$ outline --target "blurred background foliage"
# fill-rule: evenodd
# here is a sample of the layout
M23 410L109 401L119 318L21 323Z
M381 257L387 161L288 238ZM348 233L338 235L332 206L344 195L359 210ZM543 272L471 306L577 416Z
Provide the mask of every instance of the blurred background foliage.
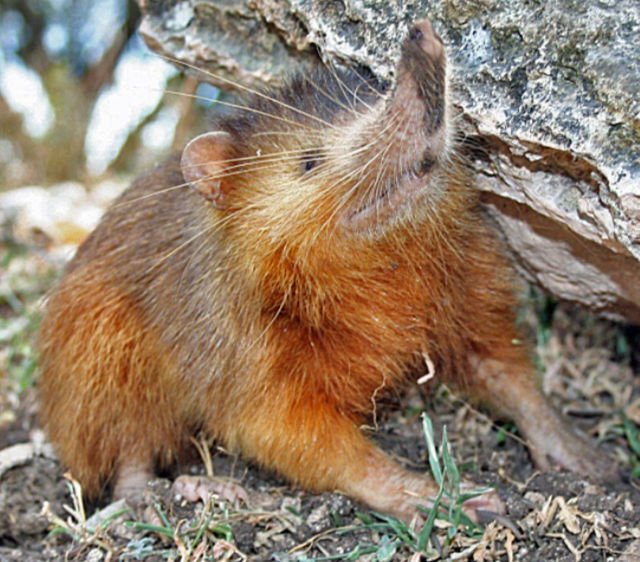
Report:
M206 104L190 103L198 85L193 78L185 77L171 65L149 51L135 32L141 12L134 0L1 0L0 5L0 191L23 185L46 185L71 179L88 184L109 174L125 172L135 174L162 158L168 151L183 144L190 131L190 123L206 109ZM185 95L163 95L165 89L182 91ZM208 91L197 94L211 97L215 92Z

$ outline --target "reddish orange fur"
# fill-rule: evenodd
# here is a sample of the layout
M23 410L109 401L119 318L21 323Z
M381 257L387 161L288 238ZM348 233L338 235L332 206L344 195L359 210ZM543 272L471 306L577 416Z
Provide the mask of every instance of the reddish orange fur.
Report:
M471 210L475 199L452 181L448 211L437 219L443 235L430 236L419 229L400 240L393 237L372 247L359 243L336 245L330 236L319 238L312 258L295 265L277 251L262 251L250 268L263 283L256 289L251 282L222 284L229 290L224 301L236 309L239 322L229 322L225 306L209 322L226 324L233 349L225 348L228 357L210 356L211 370L226 363L233 376L207 380L207 373L195 373L191 385L168 346L160 341L148 307L133 293L149 291L149 287L122 287L130 270L141 267L130 258L121 262L113 250L98 258L106 241L102 232L121 232L138 224L139 216L126 217L127 201L111 210L100 230L85 244L67 277L50 297L42 332L42 416L62 459L91 496L95 496L124 460L139 454L142 463L167 465L187 441L188 434L200 425L229 446L311 490L340 489L356 495L372 466L362 459L384 459L357 427L372 408L374 397L400 384L411 366L423 361L423 351L438 361L438 374L454 382L468 382L470 352L528 366L523 348L514 345L510 272L491 249L497 242ZM130 198L177 181L163 168L140 185ZM165 205L151 199L149 216L162 216L179 199L202 205L196 195L180 193ZM242 263L257 241L244 239L245 253L232 256L238 269L246 268ZM160 255L148 259L154 268L166 267L178 279L185 273L164 263ZM179 308L165 314L172 322L189 324ZM193 347L200 346L196 332L184 336ZM165 306L171 311L170 287L166 287ZM369 475L376 481L386 481L388 473ZM329 252L333 256L329 263L321 258Z
M43 371L54 376L43 375L40 380L40 392L43 397L41 414L48 422L49 437L57 445L59 455L71 469L90 497L96 497L113 474L119 459L140 456L148 462L153 454L166 461L171 461L188 436L172 387L170 358L141 318L134 305L126 296L95 278L88 285L85 279L78 279L78 271L50 298L47 320L43 324L41 334Z
M427 21L418 23L417 44L405 41L396 94L401 102L381 98L369 114L345 112L335 119L341 126L312 127L296 112L288 118L302 121L294 132L289 120L227 125L227 131L193 143L182 164L214 206L186 187L176 159L139 180L119 199L80 250L58 288L50 295L42 331L42 417L61 458L92 497L109 481L117 483L116 492L140 485L155 467L170 464L193 432L201 428L231 448L313 491L339 489L372 506L409 519L417 503L427 503L437 490L432 480L403 470L363 436L358 427L383 392L397 387L428 354L440 380L451 381L514 419L531 442L534 458L543 467L555 461L580 472L603 471L596 453L564 427L564 422L548 405L534 382L526 346L515 344L513 278L500 250L500 244L485 224L466 177L448 158L446 131L442 123L443 53ZM302 175L299 156L320 146L326 151L316 171ZM416 94L416 77L406 75L408 66L426 74L418 80L435 101ZM479 507L501 509L496 497L481 497ZM430 130L409 127L414 121L423 125L425 113L433 117ZM247 163L241 174L224 175L239 162ZM261 113L284 111L268 105ZM423 60L427 51L441 58ZM378 134L370 122L386 127ZM402 187L383 190L393 181Z

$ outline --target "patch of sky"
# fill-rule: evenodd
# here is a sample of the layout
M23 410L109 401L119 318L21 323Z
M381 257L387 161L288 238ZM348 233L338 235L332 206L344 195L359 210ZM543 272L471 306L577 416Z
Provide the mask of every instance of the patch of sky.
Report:
M26 32L24 19L21 13L15 10L8 10L0 15L0 49L6 57L15 55L19 48L23 46L26 38Z
M160 58L149 54L144 50L139 38L135 35L115 68L113 83L102 92L95 104L85 140L85 152L87 156L87 169L91 174L98 175L103 172L118 154L129 135L140 123L147 116L156 109L162 98L164 89L168 80L178 72L175 68ZM167 131L167 135L171 136L171 132Z
M83 58L90 65L97 63L112 42L114 33L120 28L126 17L126 3L121 0L95 0L90 3L84 21L78 23L77 38L83 46Z
M141 133L142 140L146 147L159 151L169 148L173 135L171 134L175 129L178 123L179 117L179 110L174 106L168 106L161 109L154 120L144 126Z
M45 48L50 55L57 56L61 55L65 50L69 42L69 31L67 27L60 23L52 23L47 25L43 34L43 44Z
M30 135L37 138L43 137L52 125L54 118L54 113L48 97L38 74L29 68L16 56L6 60L4 55L0 53L0 93L12 110L22 115L25 131Z
M218 98L219 94L219 90L214 86L206 82L201 82L198 86L195 94L198 104L205 107L209 106L213 106Z

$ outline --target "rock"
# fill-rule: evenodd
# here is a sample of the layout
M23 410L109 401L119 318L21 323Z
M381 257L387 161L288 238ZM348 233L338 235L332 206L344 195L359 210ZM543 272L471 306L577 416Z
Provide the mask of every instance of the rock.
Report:
M225 89L278 83L290 67L312 64L319 57L329 64L345 63L368 68L382 79L391 79L399 41L409 23L427 14L447 44L453 69L451 86L464 136L488 208L511 247L520 272L558 298L577 301L599 312L640 324L640 97L638 91L640 72L640 4L635 0L564 0L545 2L489 0L485 2L409 0L240 0L141 0L144 16L140 29L148 44L157 51L213 73L207 80Z

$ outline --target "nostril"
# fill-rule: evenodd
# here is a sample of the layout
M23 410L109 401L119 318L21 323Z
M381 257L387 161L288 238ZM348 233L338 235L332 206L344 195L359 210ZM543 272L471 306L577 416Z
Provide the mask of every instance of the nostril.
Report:
M420 175L425 175L430 172L435 165L436 161L427 156L419 163L418 167L418 171Z
M409 33L409 39L412 41L418 41L422 39L424 35L422 30L416 26L412 27Z
M428 56L434 60L441 56L444 51L441 39L436 33L430 20L424 19L413 24L409 29L408 40L411 44L415 45Z

